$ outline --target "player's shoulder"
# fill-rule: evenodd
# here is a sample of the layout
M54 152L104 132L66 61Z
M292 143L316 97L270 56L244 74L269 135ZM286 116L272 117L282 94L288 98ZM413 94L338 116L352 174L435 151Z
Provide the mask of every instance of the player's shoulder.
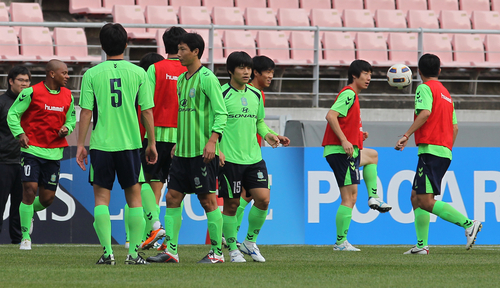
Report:
M201 66L200 70L198 71L199 75L200 78L206 80L214 80L214 79L218 81L217 77L215 75L212 71L204 66Z
M222 94L224 98L228 95L230 95L230 93L232 89L231 85L229 83L225 83L225 84L221 86Z
M260 99L262 96L262 92L258 89L251 85L247 84L246 85L247 93L249 92L255 95Z

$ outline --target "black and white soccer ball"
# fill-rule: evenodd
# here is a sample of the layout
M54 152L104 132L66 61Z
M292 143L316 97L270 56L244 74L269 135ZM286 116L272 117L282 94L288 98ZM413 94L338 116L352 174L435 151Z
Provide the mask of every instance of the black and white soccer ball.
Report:
M387 80L390 86L400 89L402 89L410 85L412 80L412 72L410 68L406 65L402 64L396 64L392 66L388 69L387 76Z

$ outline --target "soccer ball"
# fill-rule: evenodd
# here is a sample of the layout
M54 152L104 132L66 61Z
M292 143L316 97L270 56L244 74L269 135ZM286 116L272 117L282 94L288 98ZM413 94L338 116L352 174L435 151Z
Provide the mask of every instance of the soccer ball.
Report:
M412 73L411 69L407 66L403 64L396 64L392 66L388 69L387 76L387 80L390 86L400 89L402 89L410 85L412 80Z

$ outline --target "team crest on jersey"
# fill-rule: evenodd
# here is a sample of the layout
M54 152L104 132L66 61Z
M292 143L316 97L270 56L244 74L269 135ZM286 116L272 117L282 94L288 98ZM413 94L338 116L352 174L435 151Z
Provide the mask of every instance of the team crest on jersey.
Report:
M198 186L200 185L200 181L198 177L195 177L194 180L195 185Z
M196 93L196 92L195 88L191 88L189 92L189 96L190 98L194 98Z
M56 173L52 174L50 180L51 182L55 182L56 180L56 174L54 174Z
M242 97L241 100L241 102L243 106L247 106L248 104L247 99L244 97Z
M264 177L263 172L259 171L257 174L258 179L263 179Z

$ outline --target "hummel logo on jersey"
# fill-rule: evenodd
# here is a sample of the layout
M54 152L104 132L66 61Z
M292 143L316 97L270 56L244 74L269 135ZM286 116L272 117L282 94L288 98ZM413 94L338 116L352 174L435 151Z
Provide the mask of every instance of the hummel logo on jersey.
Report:
M166 75L166 79L168 80L172 80L176 81L178 80L178 76L174 76L167 74Z
M422 167L418 169L418 173L419 177L422 177L423 173L423 167Z
M55 106L48 106L46 103L45 105L45 110L51 111L64 112L64 108L63 106L59 107Z
M350 168L353 170L355 170L355 163L351 161L350 164Z
M351 98L347 97L346 104L347 106L353 98Z
M117 64L115 62L114 67L115 68L117 68Z
M206 177L207 175L207 168L206 167L202 167L201 170L202 172L202 176ZM199 185L198 183L197 185Z
M452 99L441 93L441 98L450 103L452 103Z
M26 97L28 95L22 94L20 94L19 99L19 101L23 101Z

